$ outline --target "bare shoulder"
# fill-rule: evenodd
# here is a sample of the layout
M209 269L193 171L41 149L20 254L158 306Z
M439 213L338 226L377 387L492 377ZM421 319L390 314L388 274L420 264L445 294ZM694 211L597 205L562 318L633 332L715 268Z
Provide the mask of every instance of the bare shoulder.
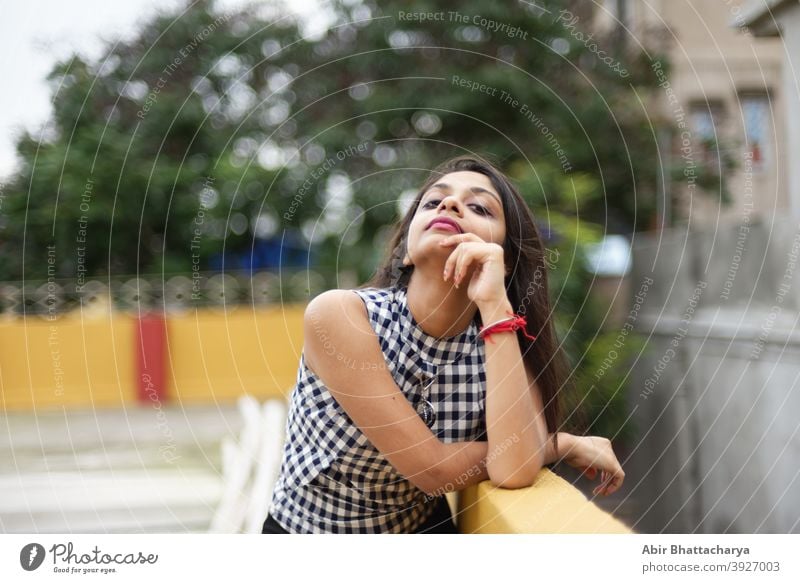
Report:
M345 289L330 289L314 297L306 307L305 318L329 324L335 324L347 326L354 325L363 329L363 323L369 321L366 307L361 299L353 290Z
M373 357L375 349L379 350L375 333L370 324L367 309L363 301L352 289L332 289L315 296L307 305L304 316L304 329L307 359L314 369L313 362L322 365L321 360L337 356L343 358Z
M354 290L348 289L331 289L317 295L309 302L308 306L315 305L325 306L336 305L348 305L357 306L363 303Z

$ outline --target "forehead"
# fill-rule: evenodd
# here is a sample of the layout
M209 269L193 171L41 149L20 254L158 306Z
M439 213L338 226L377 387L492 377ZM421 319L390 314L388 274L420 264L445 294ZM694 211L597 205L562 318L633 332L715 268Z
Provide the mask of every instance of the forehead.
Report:
M482 188L492 193L497 194L496 190L492 184L488 176L481 173L470 171L457 171L442 175L432 182L434 184L445 183L455 190L465 190L474 186Z

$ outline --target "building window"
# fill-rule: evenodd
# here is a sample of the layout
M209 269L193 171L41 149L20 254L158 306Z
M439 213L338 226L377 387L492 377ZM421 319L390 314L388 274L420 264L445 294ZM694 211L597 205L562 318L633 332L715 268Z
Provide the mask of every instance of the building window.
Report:
M720 164L718 143L722 140L722 128L724 120L724 107L720 101L704 101L690 103L690 121L693 133L699 148L699 160L706 165L716 169Z
M770 115L770 102L767 94L746 94L740 96L744 135L744 153L752 162L753 170L762 170L771 163L770 148L771 124Z

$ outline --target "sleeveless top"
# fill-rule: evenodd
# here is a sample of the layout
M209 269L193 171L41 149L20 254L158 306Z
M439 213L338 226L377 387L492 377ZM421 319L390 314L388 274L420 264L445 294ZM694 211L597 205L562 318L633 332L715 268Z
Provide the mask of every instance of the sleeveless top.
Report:
M413 533L433 512L437 499L426 494L401 475L368 440L330 393L322 381L307 367L302 353L296 383L291 395L281 467L268 512L285 530L296 533ZM433 405L436 417L430 430L443 442L485 440L485 344L478 336L478 325L474 319L465 331L453 337L438 339L425 333L413 318L407 304L405 287L395 287L352 289L364 302L391 376L415 409L421 398L420 379L435 379L429 390L428 399ZM353 375L358 374L358 364L353 362Z

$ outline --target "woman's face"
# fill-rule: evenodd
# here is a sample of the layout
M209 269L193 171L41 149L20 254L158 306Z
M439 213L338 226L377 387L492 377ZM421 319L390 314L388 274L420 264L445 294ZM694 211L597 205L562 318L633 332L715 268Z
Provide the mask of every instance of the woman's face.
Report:
M407 245L407 251L412 263L418 268L429 263L442 266L455 247L441 247L438 242L459 232L473 233L485 241L503 245L506 233L504 213L500 196L486 175L470 171L458 171L443 175L423 193L416 212L409 226ZM431 223L438 219L449 219L456 227L449 228L441 223Z

